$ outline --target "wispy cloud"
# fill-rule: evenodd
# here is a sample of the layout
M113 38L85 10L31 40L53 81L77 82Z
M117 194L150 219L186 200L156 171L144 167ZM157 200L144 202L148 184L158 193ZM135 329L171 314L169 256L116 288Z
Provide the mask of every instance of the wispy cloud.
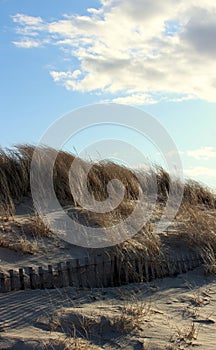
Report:
M193 158L197 160L207 161L212 159L216 159L216 149L213 149L215 148L210 146L206 146L197 149L184 151L178 150L172 150L167 153L166 152L166 156L171 157L175 156L177 154Z
M132 94L128 96L119 97L115 98L112 99L112 102L122 104L136 105L153 104L157 103L158 101L151 96L150 94L142 93L138 93L136 94Z
M15 40L14 44L21 48L39 47L47 44L51 44L63 49L67 58L76 58L78 62L72 71L65 69L65 61L62 62L62 67L56 67L55 71L50 72L55 82L59 83L71 90L85 92L101 92L113 95L113 100L117 99L116 95L120 96L117 101L134 104L147 104L159 101L163 98L169 101L178 102L187 99L203 99L216 102L216 87L215 78L212 73L216 71L216 3L212 0L192 0L188 2L181 0L152 1L148 0L101 0L99 9L90 8L86 16L74 15L70 16L66 15L59 19L46 21L41 18L18 14L12 17L20 40ZM32 40L32 36L37 36L37 40ZM80 72L80 74L74 74L74 70Z
M35 28L38 29L38 25L40 25L44 22L43 21L41 17L28 16L23 14L17 14L13 16L12 17L12 18L14 22L19 24L19 25L36 26Z
M19 48L36 48L42 46L42 43L38 41L34 40L26 39L27 40L19 41L13 41L13 44Z
M186 154L187 155L190 157L192 157L198 160L209 160L215 158L216 158L216 150L212 147L203 147L201 148L187 151Z
M81 73L81 71L79 70L73 70L75 71L60 72L54 71L50 71L50 74L55 82L63 81L64 80L66 84L66 82L72 80L72 79L76 79Z
M184 172L187 176L194 177L198 177L203 176L215 178L216 176L216 169L214 169L206 167L196 167L189 169L185 169Z

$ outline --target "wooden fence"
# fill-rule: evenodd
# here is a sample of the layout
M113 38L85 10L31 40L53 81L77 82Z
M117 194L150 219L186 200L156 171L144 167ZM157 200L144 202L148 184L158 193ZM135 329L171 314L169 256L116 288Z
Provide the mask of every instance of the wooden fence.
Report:
M136 257L132 259L121 258L116 256L110 257L97 256L93 258L86 258L83 260L75 259L64 263L60 263L56 266L48 265L47 269L40 267L36 269L32 267L24 268L17 270L11 270L6 274L0 273L0 292L6 292L18 290L33 289L43 289L60 288L70 286L81 288L112 287L137 282L148 282L155 279L170 276L175 276L193 269L201 265L202 261L201 257L195 253L182 256L172 256Z

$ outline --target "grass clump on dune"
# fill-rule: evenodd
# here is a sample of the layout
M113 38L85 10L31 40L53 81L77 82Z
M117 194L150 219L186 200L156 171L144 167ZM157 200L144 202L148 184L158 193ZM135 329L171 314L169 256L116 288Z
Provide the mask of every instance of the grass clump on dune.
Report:
M76 179L76 193L82 192L81 184L87 173L87 187L89 192L96 201L105 201L108 197L108 185L112 179L118 179L123 185L125 190L123 200L117 208L109 212L96 214L85 210L79 206L76 199L71 192L69 175L71 166L75 159L74 155L63 151L59 151L46 147L41 147L41 151L44 156L39 163L45 175L49 160L55 157L53 172L53 184L56 196L62 206L71 206L77 217L85 221L85 225L108 227L124 220L132 213L141 191L145 198L154 194L155 186L157 191L157 198L156 205L162 210L168 199L171 187L177 194L183 190L183 203L177 217L177 221L185 223L179 238L186 238L192 245L205 246L208 241L215 252L216 250L214 234L216 226L203 210L204 207L208 209L216 209L216 196L211 190L194 181L189 180L184 185L178 180L173 180L169 174L161 167L153 166L147 170L137 171L109 161L90 163L79 159L80 168ZM3 223L15 215L16 204L25 196L31 197L30 178L31 161L35 150L35 146L27 145L19 145L12 149L0 150L0 218ZM141 252L158 252L161 248L160 238L155 232L154 220L150 220L134 237L120 245L121 251L137 254ZM42 236L49 236L49 232L36 219L31 221L31 231Z
M162 201L166 201L169 194L170 186L172 179L168 173L162 168L157 166L153 167L147 171L144 170L139 172L111 162L103 162L97 163L92 163L91 168L88 174L88 188L97 200L105 200L107 197L107 185L111 179L119 179L125 187L125 201L138 199L140 187L144 193L149 193L154 191L155 181L157 186L158 198ZM0 150L0 204L4 209L6 206L13 208L13 203L22 199L22 197L30 193L30 171L31 161L35 148L30 145L19 145L12 149ZM62 151L57 152L51 148L45 147L41 148L46 155L47 153L46 161L55 154L56 158L53 171L53 179L54 187L58 200L63 204L76 204L70 190L69 179L69 173L71 165L75 158L72 154ZM196 182L189 180L184 186L184 196L183 201L192 204L204 204L212 208L216 206L216 199L215 195L211 190ZM89 163L79 160L81 164L79 178L80 182L82 176L86 175L86 170L89 169ZM183 184L176 182L176 187L180 189ZM46 162L41 162L41 166L46 167ZM139 180L138 182L136 175L142 174L142 177L138 176Z

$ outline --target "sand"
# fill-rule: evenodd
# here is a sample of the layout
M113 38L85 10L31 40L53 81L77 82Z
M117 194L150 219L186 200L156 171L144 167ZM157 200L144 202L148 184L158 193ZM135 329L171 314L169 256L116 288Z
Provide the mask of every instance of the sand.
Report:
M52 290L19 291L0 295L0 349L129 349L182 349L193 348L209 350L215 350L216 340L216 278L209 276L205 276L201 267L193 271L174 278L167 278L149 283L132 284L118 288L114 288L87 290L81 290L70 287L64 289ZM83 342L79 340L80 336L84 338Z

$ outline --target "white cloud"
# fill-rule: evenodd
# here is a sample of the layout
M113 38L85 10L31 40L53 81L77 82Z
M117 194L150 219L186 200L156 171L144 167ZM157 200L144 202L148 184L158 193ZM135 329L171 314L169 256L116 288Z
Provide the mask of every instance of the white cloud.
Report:
M144 93L140 93L138 94L133 94L128 96L122 97L113 98L112 101L112 102L122 104L136 105L153 104L157 103L157 101L153 99L150 95Z
M15 41L12 43L16 46L20 48L36 48L41 46L41 43L38 41L27 39L26 40L20 41Z
M215 158L216 158L216 150L212 147L205 147L198 149L194 150L190 150L186 152L186 156L187 155L190 157L192 157L198 160L209 160Z
M212 0L192 0L188 2L181 0L100 0L101 7L97 9L89 9L88 14L84 16L77 15L69 16L65 15L60 19L49 21L45 21L39 17L35 17L18 14L12 17L21 40L14 42L17 47L33 47L28 43L27 36L37 35L37 43L46 41L50 44L56 45L61 49L66 49L67 57L75 57L78 63L71 72L61 67L55 71L61 71L57 80L55 74L51 72L52 77L68 89L84 92L99 92L114 94L114 99L125 103L138 104L153 103L157 95L156 101L163 99L175 102L195 98L216 102L216 83L214 73L216 69L216 3ZM74 70L81 71L77 76L73 74ZM125 97L115 97L120 95Z
M172 150L166 153L166 156L171 157L175 156L176 154L191 157L197 160L208 161L208 160L216 158L216 149L215 151L214 147L208 146L197 149L185 151L183 151L177 150L179 151Z
M188 94L188 95L183 96L185 95L183 95L179 97L177 97L171 98L173 97L168 98L169 101L172 102L180 102L192 100L197 98L195 97L197 96L193 95ZM167 99L163 99L166 100L167 100Z
M63 72L51 71L50 74L55 82L59 82L59 81L71 79L75 78L76 79L81 73L81 71L79 70L74 70L73 72L67 71L69 72Z
M37 26L41 24L43 22L41 17L28 16L23 14L17 14L13 16L12 17L12 18L15 23L19 23L21 25L33 25Z
M204 176L209 177L215 178L216 176L216 169L209 168L205 167L196 167L189 169L185 169L184 172L187 176L196 177Z

